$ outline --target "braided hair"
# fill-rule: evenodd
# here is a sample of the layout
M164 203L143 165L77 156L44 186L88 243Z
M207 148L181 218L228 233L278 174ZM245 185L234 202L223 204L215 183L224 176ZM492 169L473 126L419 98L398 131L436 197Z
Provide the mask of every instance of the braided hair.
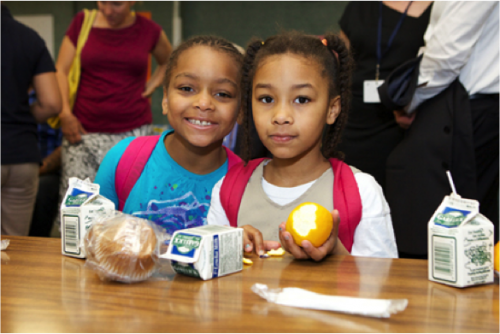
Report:
M192 47L199 46L207 46L212 48L218 51L226 53L232 57L237 63L240 69L243 62L243 55L232 43L225 39L220 37L214 36L207 36L196 36L189 39L181 43L171 54L168 62L164 80L163 84L165 88L168 88L170 82L171 76L173 69L177 66L177 62L181 54Z
M242 86L242 102L244 117L242 126L244 131L243 138L242 156L245 161L249 161L251 154L250 136L252 113L252 89L254 76L262 61L269 56L289 53L299 55L316 61L322 70L321 76L328 78L329 85L328 90L330 99L340 95L341 101L341 110L335 122L331 125L326 126L322 143L322 153L325 158L333 157L343 159L343 154L335 149L341 140L341 133L347 121L351 95L350 89L351 83L351 74L353 63L349 50L339 36L334 34L328 34L322 39L315 36L294 32L289 32L271 37L264 41L258 40L253 40L248 45L243 63Z

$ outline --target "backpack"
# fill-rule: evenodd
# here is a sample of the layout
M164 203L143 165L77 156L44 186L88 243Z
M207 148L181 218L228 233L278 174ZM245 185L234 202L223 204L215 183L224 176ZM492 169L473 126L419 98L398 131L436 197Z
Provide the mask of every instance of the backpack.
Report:
M334 176L333 197L334 204L339 213L340 220L338 236L348 251L351 252L354 239L354 232L361 219L362 213L362 204L358 186L353 172L349 166L343 162L337 159L331 158L329 160L332 166ZM260 164L265 158L251 160L246 166L242 163L235 166L227 173L221 186L220 195L221 204L225 211L231 226L236 228L237 224L237 219L242 197L252 173Z
M115 190L118 197L118 210L122 211L126 201L133 187L139 178L154 149L161 137L161 135L157 135L153 136L140 136L131 141L121 157L118 163L115 173ZM235 165L243 161L237 155L227 148L223 146L225 148L228 159L228 170Z

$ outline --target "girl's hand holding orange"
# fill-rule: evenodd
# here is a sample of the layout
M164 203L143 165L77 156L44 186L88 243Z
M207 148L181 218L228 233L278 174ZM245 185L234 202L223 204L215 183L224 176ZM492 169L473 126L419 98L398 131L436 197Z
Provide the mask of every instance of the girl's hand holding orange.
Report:
M330 254L337 254L348 255L349 253L338 239L338 228L340 221L337 209L331 212L331 224L328 218L325 218L324 213L320 212L319 219L327 220L324 228L315 229L311 229L309 235L301 236L292 226L293 213L301 207L299 206L290 214L289 222L280 224L280 238L283 248L292 254L296 259L312 259L316 261L321 260ZM325 237L325 231L329 230L331 225L331 231ZM323 210L328 211L321 207ZM298 243L300 241L300 247Z

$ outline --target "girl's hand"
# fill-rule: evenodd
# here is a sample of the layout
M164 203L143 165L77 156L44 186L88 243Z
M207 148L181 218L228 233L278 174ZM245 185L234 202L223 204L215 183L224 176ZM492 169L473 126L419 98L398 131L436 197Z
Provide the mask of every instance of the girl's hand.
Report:
M77 118L71 113L60 113L61 129L64 136L71 144L75 144L81 142L81 134L85 134L87 133Z
M244 231L243 238L244 251L250 254L253 250L257 255L262 255L266 252L273 249L277 249L281 246L279 242L275 241L264 241L261 232L252 226L250 225L246 225L242 226Z
M320 261L328 255L330 254L349 255L349 253L342 244L342 243L338 238L338 228L340 221L337 209L331 212L333 219L333 226L331 234L324 244L316 248L309 241L303 240L301 246L303 247L298 246L294 241L290 233L285 230L286 223L284 222L280 224L280 238L283 248L290 253L297 259L312 259L315 261Z

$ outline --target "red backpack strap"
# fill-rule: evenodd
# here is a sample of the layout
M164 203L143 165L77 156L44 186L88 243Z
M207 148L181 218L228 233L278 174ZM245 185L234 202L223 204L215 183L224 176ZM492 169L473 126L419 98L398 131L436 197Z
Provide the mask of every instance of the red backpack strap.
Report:
M332 166L334 175L333 198L334 207L339 211L340 221L338 236L348 251L351 252L354 239L354 235L356 228L360 221L362 216L362 204L358 186L354 174L349 166L340 160L331 158L329 160Z
M161 136L157 135L155 136L140 136L131 141L121 157L115 172L115 188L118 199L118 210L122 211L126 201L133 187L142 173L143 170Z
M243 162L243 160L241 158L228 148L224 146L223 147L226 151L228 162L228 171L234 166L238 164Z
M232 227L237 227L237 219L242 197L251 176L256 167L260 165L264 158L252 160L245 166L243 162L236 165L231 169L229 169L222 183L220 191L220 196L221 204Z

